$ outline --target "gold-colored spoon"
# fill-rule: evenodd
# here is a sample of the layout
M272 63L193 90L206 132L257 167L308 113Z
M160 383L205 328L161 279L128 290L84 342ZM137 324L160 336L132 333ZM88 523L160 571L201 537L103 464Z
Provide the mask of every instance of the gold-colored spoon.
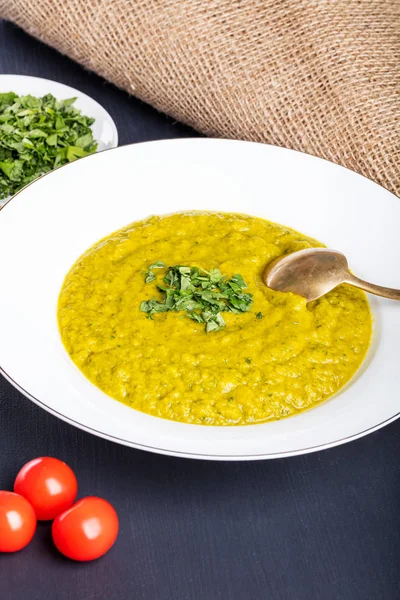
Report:
M383 287L366 282L356 277L350 272L346 258L341 252L322 248L313 248L298 251L275 260L267 266L263 273L262 279L267 286L275 290L285 292L292 292L303 297L309 302L316 300L330 291L340 284L347 283L373 294L395 300L400 300L400 290Z

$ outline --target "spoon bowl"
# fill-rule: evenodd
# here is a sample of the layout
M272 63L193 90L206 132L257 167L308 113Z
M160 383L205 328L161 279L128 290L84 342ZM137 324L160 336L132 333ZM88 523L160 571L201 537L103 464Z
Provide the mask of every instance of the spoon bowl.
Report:
M400 290L393 289L375 285L362 280L356 277L350 272L347 259L343 254L337 251L323 248L309 248L275 259L265 268L262 278L266 286L277 291L294 293L303 297L309 302L318 299L342 283L347 283L376 295L400 301Z

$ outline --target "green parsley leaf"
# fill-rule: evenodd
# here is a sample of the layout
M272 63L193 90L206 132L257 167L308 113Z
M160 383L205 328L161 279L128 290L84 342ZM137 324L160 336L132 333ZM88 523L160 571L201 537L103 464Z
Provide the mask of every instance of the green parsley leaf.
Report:
M245 282L240 274L235 274L230 281L230 283L235 284L240 288L244 289L247 287Z
M152 273L152 269L159 268L164 268L165 266L164 262L159 261L155 263L154 263L148 267L147 271L145 273L145 283L148 283L155 280L156 278L153 272Z
M15 93L11 92L7 92L9 93L0 93L0 107L3 105L8 106L12 105L17 97L18 97Z

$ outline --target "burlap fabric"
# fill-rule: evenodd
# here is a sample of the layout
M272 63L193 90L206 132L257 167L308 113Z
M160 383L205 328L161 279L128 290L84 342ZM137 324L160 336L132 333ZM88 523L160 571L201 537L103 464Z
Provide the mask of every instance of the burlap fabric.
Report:
M0 0L0 16L13 21L31 34L159 109L209 135L254 140L289 147L327 158L357 171L378 182L400 195L400 0Z

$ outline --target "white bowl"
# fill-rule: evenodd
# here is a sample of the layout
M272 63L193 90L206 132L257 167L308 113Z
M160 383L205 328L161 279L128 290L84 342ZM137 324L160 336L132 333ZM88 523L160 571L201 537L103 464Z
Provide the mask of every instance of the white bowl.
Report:
M0 74L0 93L8 92L12 91L19 95L24 95L43 96L49 93L61 100L73 97L77 98L74 106L81 110L82 114L95 119L95 121L91 127L94 138L98 144L97 152L107 149L118 147L118 134L116 126L111 116L100 104L90 97L83 93L71 87L51 80L23 75ZM0 206L6 202L6 199L0 199Z
M156 418L134 410L110 398L90 383L70 360L60 340L56 318L57 298L65 275L78 256L99 239L121 227L151 214L162 214L193 209L244 212L287 225L344 252L356 274L379 284L400 288L399 264L400 248L400 201L374 183L346 169L314 157L275 147L236 141L203 139L188 139L137 144L90 156L53 172L27 187L9 201L0 212L0 253L2 260L0 307L0 365L2 374L29 398L53 414L80 428L119 443L159 453L206 459L249 460L301 454L343 443L375 430L399 416L400 371L398 346L400 338L400 304L377 298L371 298L374 320L374 340L368 356L357 377L338 395L308 412L276 422L249 426L219 427L189 425Z

